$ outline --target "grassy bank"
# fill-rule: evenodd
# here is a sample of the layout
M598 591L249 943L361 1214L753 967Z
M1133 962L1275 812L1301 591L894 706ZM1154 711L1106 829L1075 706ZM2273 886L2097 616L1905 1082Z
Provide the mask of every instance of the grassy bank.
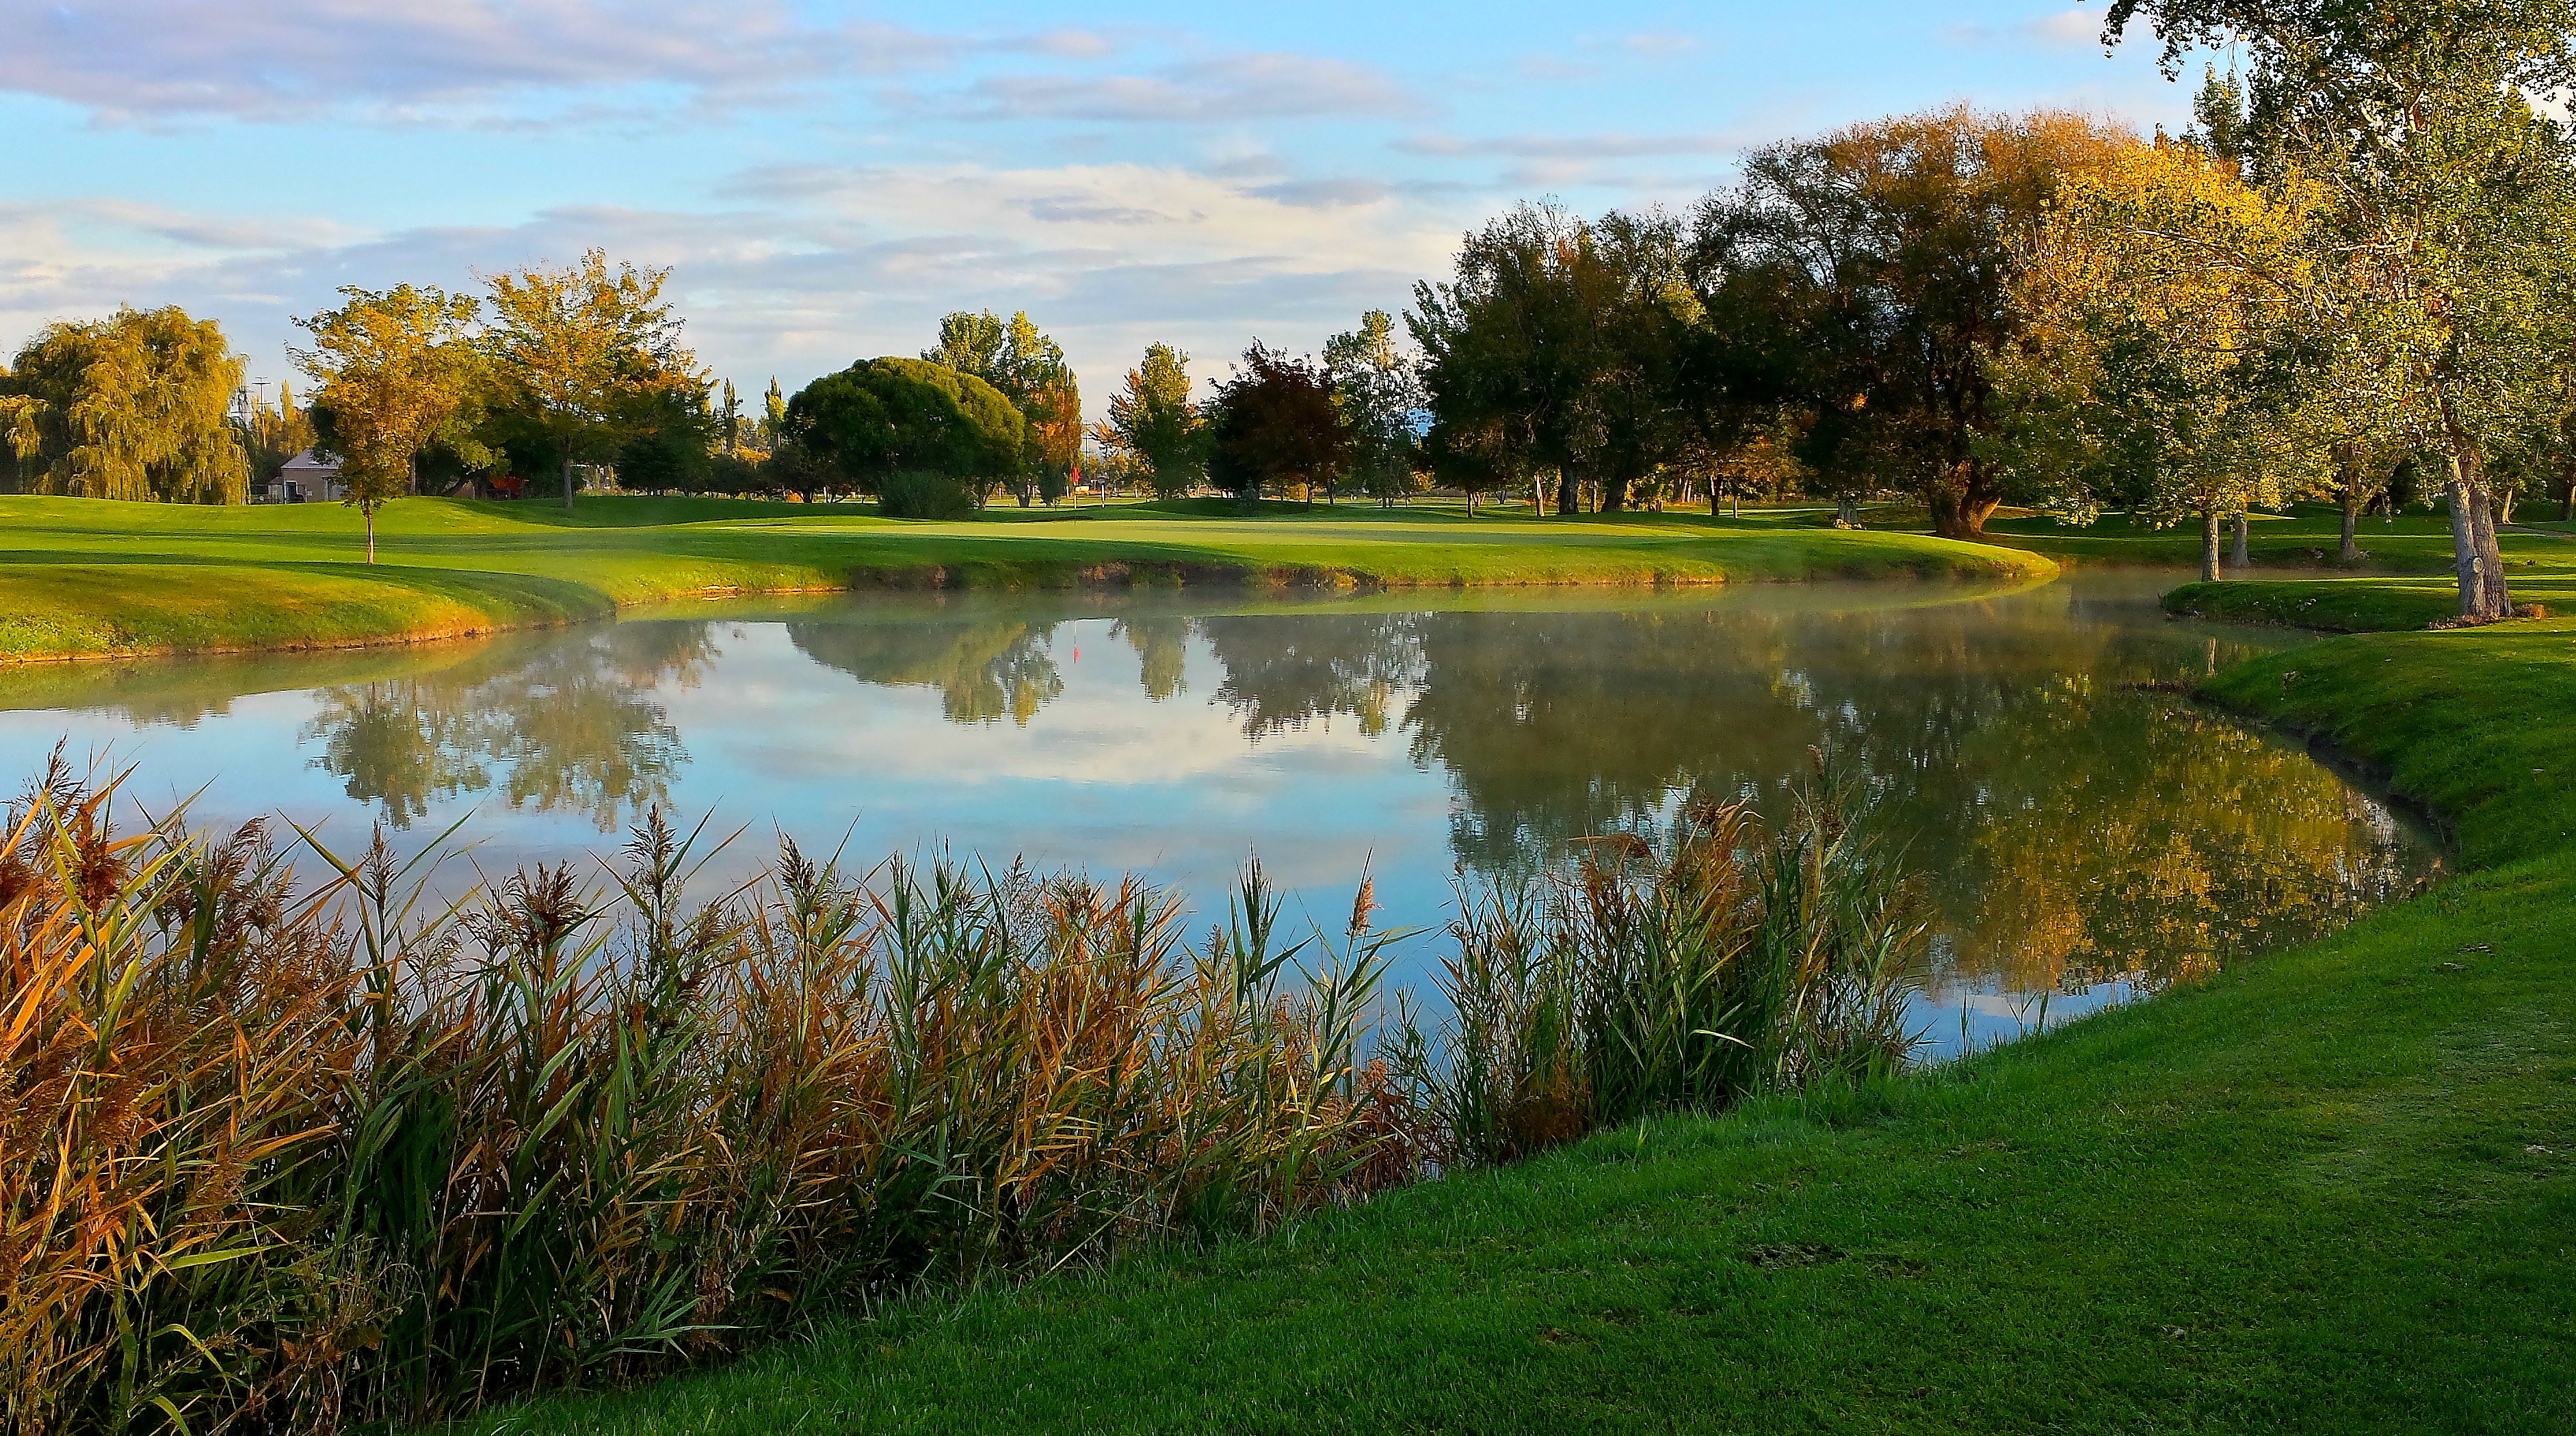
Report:
M1783 518L1631 515L1563 521L1364 506L1231 517L1194 504L1045 511L1002 508L969 523L882 520L865 508L706 500L607 498L587 500L571 515L549 504L410 499L389 506L379 520L381 565L364 565L364 532L357 513L331 504L217 509L0 496L0 597L19 617L0 623L0 660L328 646L428 638L563 621L627 605L708 594L888 587L1039 587L1213 582L1322 588L1495 585L1639 585L1847 578L1990 579L2045 576L2050 561L2025 553L1898 532L1842 533Z
M2331 738L2451 821L2465 874L2434 894L2194 987L1864 1095L1755 1102L1723 1118L1661 1118L1521 1165L1404 1190L1269 1239L1164 1255L827 1332L734 1367L626 1393L550 1400L499 1414L473 1429L522 1432L989 1431L2562 1431L2576 1420L2576 1057L2576 802L2559 772L2576 726L2576 625L2531 621L2478 630L2342 639L2235 669L2212 686L2220 702Z
M2338 575L2340 513L2329 506L2301 505L2284 514L2254 516L2248 552L2256 576L2178 585L2164 599L2170 613L2204 619L2354 633L2423 628L2457 613L2448 522L2438 514L2363 520L2358 537L2366 557L2354 572ZM2078 565L2135 565L2190 571L2199 565L2198 534L2188 525L2157 529L2120 514L2078 528L2035 516L1990 524L1990 540ZM2576 609L2576 544L2555 525L2524 525L2499 536L2517 602L2552 611ZM2317 570L2315 577L2283 578L2284 572Z

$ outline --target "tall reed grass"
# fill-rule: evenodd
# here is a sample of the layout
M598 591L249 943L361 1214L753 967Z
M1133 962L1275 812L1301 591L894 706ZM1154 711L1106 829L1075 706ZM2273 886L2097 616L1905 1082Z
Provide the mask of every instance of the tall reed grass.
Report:
M328 877L302 889L265 824L203 840L170 821L120 837L112 783L83 783L56 761L0 835L0 1422L9 1432L295 1430L428 1418L548 1385L617 1383L906 1291L1099 1259L1141 1241L1256 1231L1460 1164L1503 1160L1660 1106L1716 1106L1755 1088L1902 1061L1901 974L1911 951L1900 882L1819 803L1771 836L1740 809L1694 808L1665 848L1607 840L1542 885L1467 896L1445 982L1455 1015L1439 1033L1377 1023L1389 946L1364 884L1345 932L1283 942L1280 900L1253 864L1222 923L1192 944L1172 894L956 863L891 861L859 874L785 844L762 878L710 904L682 900L711 846L651 815L600 885L548 866L484 886L463 906L430 901L436 853L403 862L381 840L351 856L297 832Z
M1907 1028L1907 1000L1918 984L1928 931L1915 887L1892 856L1850 824L1848 797L1825 778L1820 757L1818 778L1797 792L1787 821L1770 830L1743 804L1687 803L1661 848L1628 834L1581 843L1574 860L1534 880L1464 889L1441 981L1452 1015L1433 1039L1408 1025L1391 1050L1435 1152L1450 1162L1502 1163L1659 1110L1720 1108L1758 1090L1881 1079L1903 1066L1919 1038Z

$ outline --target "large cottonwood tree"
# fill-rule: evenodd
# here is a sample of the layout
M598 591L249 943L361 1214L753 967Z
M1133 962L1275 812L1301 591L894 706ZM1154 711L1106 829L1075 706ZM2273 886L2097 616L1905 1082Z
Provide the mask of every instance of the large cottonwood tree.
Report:
M2328 195L2332 271L2343 281L2333 316L2354 351L2376 357L2383 404L2412 441L2439 456L2451 519L2460 614L2477 621L2509 615L2511 601L2495 534L2495 497L2486 465L2551 402L2552 357L2566 347L2563 294L2576 193L2563 106L2576 79L2576 5L2566 0L2419 0L2400 6L2307 0L2114 0L2103 37L2114 44L2141 20L2153 26L2169 70L2202 46L2234 45L2247 67L2249 138L2273 168L2302 175Z
M1704 200L1695 225L1695 259L1705 303L1728 324L1727 337L1771 365L1771 394L1804 412L1804 458L1825 484L1906 487L1920 493L1942 535L1974 538L1997 507L2016 496L1978 440L2001 433L2005 416L1993 381L1992 360L2014 340L2017 324L2010 300L2014 247L2042 224L2062 180L2097 164L2128 136L2089 117L2057 111L1997 117L1960 107L1857 125L1823 137L1770 145L1748 156L1741 182Z
M575 464L600 458L643 427L658 395L679 384L704 388L694 357L680 342L681 323L661 294L670 271L620 262L612 273L603 251L593 248L576 265L560 268L537 266L487 277L492 323L484 339L505 397L553 447L565 509L573 506Z
M2118 454L2144 472L2135 507L2155 522L2197 517L2203 534L2203 580L2219 578L2219 524L2256 506L2277 507L2320 458L2298 413L2307 399L2306 297L2315 291L2311 243L2317 199L2303 186L2267 195L2242 182L2236 165L2188 143L2161 142L2122 148L2096 169L2065 179L2049 217L2017 247L2013 295L2022 338L1993 361L2000 390L2041 393L2040 410L2070 414L2080 428L2079 447ZM2014 436L2026 451L2042 447L2027 430Z
M1598 484L1603 508L1624 508L1636 484L1676 458L1684 441L1675 381L1680 335L1698 318L1699 301L1684 281L1680 227L1669 216L1613 214L1590 222L1557 206L1523 204L1465 237L1450 281L1418 283L1408 325L1423 354L1420 376L1434 424L1446 435L1484 434L1520 453L1539 505L1539 477L1554 472L1558 513L1577 513L1585 484Z

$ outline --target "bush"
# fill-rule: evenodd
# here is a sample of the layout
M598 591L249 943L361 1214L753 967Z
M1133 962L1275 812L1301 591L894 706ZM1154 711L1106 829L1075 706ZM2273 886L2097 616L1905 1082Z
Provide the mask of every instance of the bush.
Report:
M888 517L919 519L953 520L971 517L978 507L974 493L965 482L948 475L924 471L911 471L894 474L884 480L880 491L881 511Z

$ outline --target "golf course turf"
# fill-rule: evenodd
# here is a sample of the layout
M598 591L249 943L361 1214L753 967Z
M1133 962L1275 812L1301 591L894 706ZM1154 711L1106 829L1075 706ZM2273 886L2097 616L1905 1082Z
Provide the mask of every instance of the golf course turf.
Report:
M367 566L360 516L338 505L212 508L0 495L0 630L0 661L340 646L445 637L608 615L620 606L706 594L828 590L855 587L1036 587L1223 582L1298 587L1681 584L1818 578L2037 579L2055 570L2042 556L1909 533L1832 531L1800 518L1627 514L1563 520L1354 505L1237 516L1210 502L1052 510L1005 507L960 524L885 520L860 506L617 497L585 499L573 514L543 502L396 501L379 515L379 564Z

